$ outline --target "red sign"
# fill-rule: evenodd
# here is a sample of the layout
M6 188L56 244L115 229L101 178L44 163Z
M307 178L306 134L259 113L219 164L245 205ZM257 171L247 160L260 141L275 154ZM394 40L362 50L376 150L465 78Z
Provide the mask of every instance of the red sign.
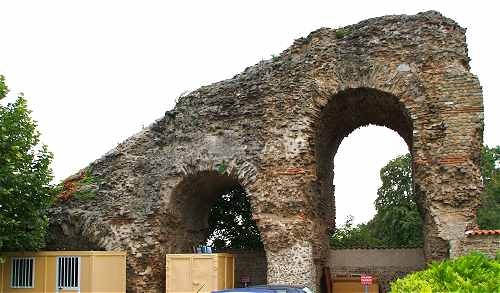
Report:
M368 275L362 275L360 278L361 284L364 285L372 285L373 280L372 276Z

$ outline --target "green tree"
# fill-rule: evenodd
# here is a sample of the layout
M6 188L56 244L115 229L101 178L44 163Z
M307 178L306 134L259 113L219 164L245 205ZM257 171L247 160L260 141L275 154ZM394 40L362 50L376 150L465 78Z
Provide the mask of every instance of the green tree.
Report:
M481 206L477 212L477 219L479 227L483 229L500 229L500 146L490 148L485 146L482 151L481 170L484 187L484 190L481 195Z
M210 209L208 218L209 232L208 242L212 242L213 246L218 249L232 248L237 249L261 249L263 246L258 228L255 221L252 218L251 206L243 187L237 185L237 187L219 197Z
M330 247L339 249L348 248L373 248L386 246L385 245L382 240L375 238L370 228L367 224L354 225L353 222L354 219L353 216L349 215L345 223L336 229L335 233L330 238Z
M19 250L37 250L43 246L45 233L48 221L47 220L46 211L52 200L53 195L50 183L52 179L50 164L52 156L45 145L41 144L39 138L40 134L36 129L36 123L31 119L25 98L21 95L14 102L4 105L0 104L0 251ZM5 97L7 90L3 77L0 77L0 99Z
M422 220L417 208L415 197L413 192L411 168L411 158L410 154L406 154L390 161L387 165L382 168L380 172L380 177L382 181L382 185L377 191L378 196L375 202L377 212L374 218L367 224L376 238L382 240L385 245L391 247L418 247L423 245Z
M411 158L410 154L405 154L407 155L400 156L392 160L385 166L381 169L380 174L382 185L378 190L377 194L378 196L375 202L375 206L378 211L384 210L390 208L402 206L407 206L412 209L416 207L414 199L411 172Z

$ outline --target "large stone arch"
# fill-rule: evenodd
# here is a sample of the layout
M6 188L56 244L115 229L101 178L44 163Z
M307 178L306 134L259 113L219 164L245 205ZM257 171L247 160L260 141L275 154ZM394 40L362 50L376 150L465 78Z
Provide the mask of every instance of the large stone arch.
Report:
M345 89L333 95L321 111L321 115L318 122L317 131L314 143L317 166L317 179L321 188L319 211L323 218L332 220L331 229L335 227L334 217L335 213L334 198L332 198L334 191L333 181L334 177L334 170L333 161L341 142L351 133L359 127L370 125L384 126L393 130L401 136L411 151L413 136L413 124L409 114L405 107L398 98L389 93L366 87Z
M328 186L331 158L340 140L354 128L370 122L395 129L406 140L412 151L414 182L424 217L425 253L428 260L453 257L459 253L465 230L475 224L475 212L481 187L479 164L483 125L482 91L477 78L469 72L465 30L452 20L431 11L411 16L404 15L375 18L336 30L323 28L295 41L292 46L273 59L261 62L230 79L203 87L180 98L175 109L92 164L91 173L99 183L95 190L95 196L85 201L74 198L60 203L53 210L53 226L66 215L85 215L86 221L96 223L95 232L106 249L124 249L128 251L128 290L132 292L161 292L163 279L161 266L165 252L177 250L172 233L163 233L166 226L178 224L179 218L169 211L169 204L180 184L187 177L217 171L216 166L222 163L233 166L237 179L248 191L254 214L263 238L268 264L268 281L274 283L289 283L316 287L327 249L327 232L332 228L333 200ZM342 115L342 107L352 108L351 112L360 114L353 121L343 121L350 115Z

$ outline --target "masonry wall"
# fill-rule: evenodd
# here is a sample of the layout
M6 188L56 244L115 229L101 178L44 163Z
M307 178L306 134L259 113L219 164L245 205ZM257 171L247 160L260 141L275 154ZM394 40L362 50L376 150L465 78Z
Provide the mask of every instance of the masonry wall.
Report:
M380 289L384 292L388 291L390 282L409 273L420 270L425 269L425 259L423 249L419 248L415 249L348 249L330 250L328 265L329 265L333 278L338 277L343 277L358 276L361 274L367 274L376 277L379 283Z
M469 235L463 242L461 254L465 255L473 251L477 251L487 255L492 258L496 256L497 252L500 252L500 235Z

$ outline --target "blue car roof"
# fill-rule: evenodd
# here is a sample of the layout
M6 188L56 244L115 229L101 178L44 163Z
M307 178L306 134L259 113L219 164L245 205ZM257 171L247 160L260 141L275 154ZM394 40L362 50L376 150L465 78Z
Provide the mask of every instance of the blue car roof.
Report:
M242 292L255 293L275 293L275 291L270 289L262 288L236 288L232 289L228 289L217 291L212 291L212 293L238 292L244 293Z

